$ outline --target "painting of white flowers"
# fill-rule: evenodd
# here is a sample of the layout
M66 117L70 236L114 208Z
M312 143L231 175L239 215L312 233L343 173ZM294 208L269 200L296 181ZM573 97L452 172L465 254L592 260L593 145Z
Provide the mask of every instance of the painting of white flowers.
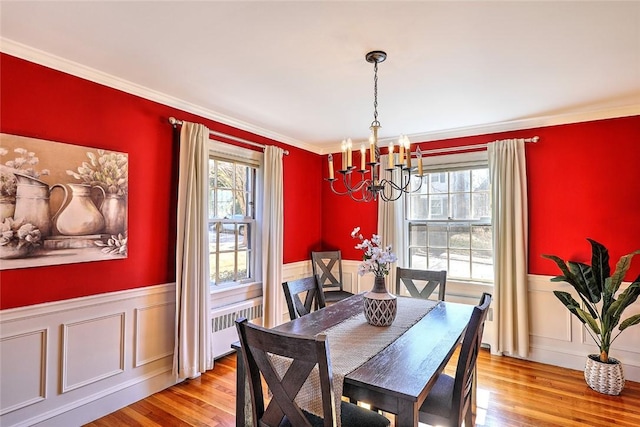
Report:
M124 153L0 133L0 270L104 260L122 259L127 257L127 225L128 155Z

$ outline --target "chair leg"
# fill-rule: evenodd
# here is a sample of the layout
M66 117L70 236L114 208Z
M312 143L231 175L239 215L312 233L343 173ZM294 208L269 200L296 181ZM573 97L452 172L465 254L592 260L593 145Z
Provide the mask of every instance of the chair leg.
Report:
M473 418L473 413L471 405L469 405L469 407L465 415L465 427L474 427Z

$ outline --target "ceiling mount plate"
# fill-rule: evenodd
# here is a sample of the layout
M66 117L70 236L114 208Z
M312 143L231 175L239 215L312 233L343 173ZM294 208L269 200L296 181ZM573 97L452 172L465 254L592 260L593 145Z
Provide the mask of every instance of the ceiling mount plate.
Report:
M372 51L368 53L367 53L365 57L368 63L379 63L383 62L386 58L387 56L386 52L382 51Z

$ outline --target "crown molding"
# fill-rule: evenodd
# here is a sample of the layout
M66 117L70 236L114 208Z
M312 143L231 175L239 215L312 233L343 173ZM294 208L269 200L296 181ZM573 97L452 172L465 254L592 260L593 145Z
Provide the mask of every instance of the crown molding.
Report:
M0 37L0 51L29 61L134 95L224 124L321 155L340 151L340 144L319 147L251 124L196 105L120 78L9 39ZM636 104L614 108L570 113L530 118L518 120L407 135L413 142L424 142L527 129L576 123L613 118L640 115L640 105ZM380 139L380 143L389 143L393 138Z
M450 129L446 130L407 135L412 142L426 142L496 133L530 129L599 120L640 115L640 104L633 104L633 105L597 110L568 113L557 115L543 116L525 119L489 124L457 128ZM338 144L323 148L319 154L326 154L340 152L342 147ZM379 138L379 144L387 144L396 139L394 138Z
M280 134L196 105L163 93L78 63L14 41L9 39L0 37L0 51L13 56L106 86L187 112L264 137L312 152L319 152L317 147L296 139Z

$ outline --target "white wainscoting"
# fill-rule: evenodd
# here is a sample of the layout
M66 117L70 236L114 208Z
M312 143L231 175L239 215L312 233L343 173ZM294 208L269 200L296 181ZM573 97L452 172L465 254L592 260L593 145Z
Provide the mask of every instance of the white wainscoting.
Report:
M167 284L0 311L0 375L1 379L0 423L3 427L40 425L72 427L86 423L172 385L174 381L171 374L175 315L175 284Z
M32 425L73 427L84 424L172 385L174 381L171 374L175 315L175 284L167 284L0 311L0 396L0 423L3 427ZM530 359L541 362L583 371L586 355L597 350L582 326L553 295L552 291L559 288L572 289L567 285L548 282L551 277L529 275L529 286L531 330ZM640 327L634 326L623 333L613 345L611 355L623 361L626 379L640 382ZM447 301L476 304L482 291L490 291L489 287L447 281ZM357 276L358 261L343 261L345 289L355 293L369 290L374 282L371 275ZM283 280L291 280L312 275L311 262L301 261L283 266ZM640 312L640 301L626 311L625 317ZM289 319L286 311L282 317L283 323ZM283 296L282 307L286 307Z

